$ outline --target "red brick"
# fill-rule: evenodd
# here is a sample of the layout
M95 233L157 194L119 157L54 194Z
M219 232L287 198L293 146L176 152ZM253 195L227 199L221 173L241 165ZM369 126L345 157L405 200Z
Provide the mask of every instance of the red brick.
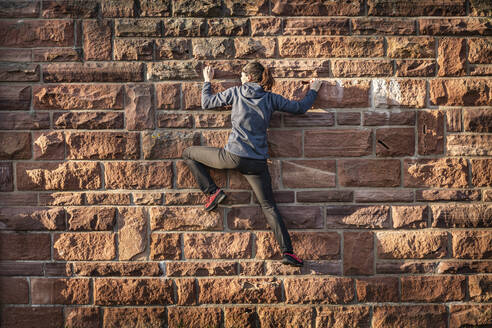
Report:
M355 227L359 228L363 227L370 228L390 228L390 210L389 206L382 205L380 206L358 205L335 205L326 207L326 226L329 228L351 228Z
M349 33L349 20L345 18L326 18L285 18L284 21L283 35L345 35Z
M150 251L150 259L155 260L172 260L179 260L181 257L181 239L180 234L172 233L159 233L157 234L151 234Z
M422 110L417 112L418 150L419 155L431 155L435 154L440 155L444 155L444 112L437 110Z
M159 113L157 116L157 128L193 128L193 116L189 114L184 114L164 113Z
M79 192L54 192L50 193L39 193L39 205L48 206L57 206L82 205L83 203L83 193Z
M297 201L303 203L313 203L334 202L352 202L353 198L353 191L337 190L321 190L319 191L296 191L296 197Z
M25 234L9 233L0 233L0 240L0 259L3 260L51 260L51 239L48 233Z
M115 234L108 232L99 232L97 233L61 233L54 236L54 255L55 259L60 260L112 260L116 258L115 241Z
M381 157L390 157L413 156L415 152L415 136L414 127L405 128L382 128L376 129L376 156Z
M408 259L417 258L421 259L428 258L442 258L447 256L447 251L448 237L446 232L411 231L407 232L376 232L377 254L379 259Z
M427 206L423 205L416 205L414 206L392 206L392 212L393 228L397 229L400 228L426 228L427 226L428 217Z
M174 280L176 285L177 295L177 305L195 305L197 296L197 289L195 283L195 279L186 278L180 279L179 278Z
M66 308L65 313L65 327L70 328L100 328L100 313L99 308L91 307L72 307L70 308Z
M373 17L360 17L351 19L352 27L352 33L356 35L369 35L374 34L397 35L416 35L416 24L415 20L404 18L405 19L395 18L389 19L385 18Z
M492 281L492 275L476 275L468 277L468 283L470 299L477 302L489 302L492 298L492 291L490 288Z
M356 203L375 202L414 202L414 194L413 190L397 189L378 190L376 187L371 189L360 189L354 191L354 198Z
M343 327L347 327L351 326L356 327L370 327L370 307L364 306L329 306L325 307L316 307L316 328L322 328L337 327L338 323Z
M124 121L124 113L108 112L54 112L53 117L54 127L58 129L122 129Z
M438 68L437 76L462 76L466 75L466 39L460 38L452 38L446 37L438 40L438 56L437 54L439 70Z
M492 235L487 231L481 231L479 230L475 231L469 230L471 231L455 231L451 232L453 258L470 259L485 259L489 258L492 254Z
M156 99L156 109L180 109L180 84L174 83L155 83Z
M352 232L344 231L344 240L343 263L344 275L370 275L374 274L374 261L375 255L374 246L374 237L372 232Z
M136 327L157 328L165 326L166 321L167 321L165 308L154 308L150 307L140 308L111 308L109 307L104 309L103 327L108 328L132 328Z
M368 5L368 15L371 16L461 16L466 14L466 9L464 1L449 0L445 1L437 5L434 1L421 1L413 0L404 2L400 2L373 0L368 0L367 7Z
M404 302L424 302L429 303L433 302L442 303L452 301L460 301L465 300L467 285L465 276L418 276L414 277L406 276L401 278L401 300Z
M0 222L3 230L14 230L18 231L23 230L61 230L65 229L65 211L61 208L35 207L25 207L21 208L17 207L2 207L0 210Z
M304 156L309 157L346 156L363 156L372 153L372 131L367 129L362 130L348 129L338 129L330 131L322 130L308 130L304 132Z
M403 187L429 187L436 188L440 187L455 188L464 188L468 187L468 183L467 179L468 175L468 162L462 158L438 158L436 159L404 159L403 166Z
M89 304L90 300L90 288L89 279L82 278L58 279L33 278L31 281L31 300L33 304Z
M400 160L396 159L381 159L377 160L367 159L343 159L345 160L339 160L338 166L339 182L341 186L388 187L395 187L400 186Z
M223 230L223 220L221 212L203 212L203 207L152 207L149 212L150 216L151 228L153 230Z
M363 125L366 126L391 125L415 125L416 119L415 111L404 111L400 112L386 111L378 111L376 112L363 112Z
M447 328L447 311L445 305L438 304L434 305L401 305L391 305L375 306L372 319L372 325L379 328L390 328L401 325L409 327L424 327Z
M472 183L474 186L481 187L492 186L492 159L470 159L472 171Z
M124 207L118 209L118 258L120 260L134 260L147 259L147 254L144 254L147 248L148 240L148 215L146 207L133 207Z
M43 263L27 262L2 261L0 264L0 276L38 276L43 275L44 272L43 267Z
M251 328L256 327L256 321L257 315L255 307L251 307L228 307L224 308L224 325L228 328L232 328L238 326L246 328Z
M2 310L1 323L3 327L20 327L18 328L39 327L41 322L44 328L56 328L63 327L63 307L4 307Z
M389 76L393 76L393 63L389 60L360 59L361 60L333 60L331 63L332 72L334 77L372 77Z
M131 162L109 162L105 163L105 180L107 189L149 189L172 188L172 179L173 173L171 168L172 166L171 162L162 162L164 161L154 162L135 161Z
M82 28L84 36L83 38L84 60L111 60L111 34L112 24L110 20L103 19L105 20L84 20Z
M14 179L13 162L0 162L0 191L5 192L10 191L14 191ZM13 195L7 199L9 200L2 200L2 203L6 202L17 202L21 196L17 194L11 194ZM33 204L36 205L36 203Z
M158 276L162 275L162 271L158 264L149 262L142 263L134 262L104 262L100 263L82 262L76 263L75 261L72 265L72 270L74 275L83 276Z
M252 235L249 233L186 233L183 235L184 251L184 257L188 259L208 259L251 258L252 252Z
M332 277L328 278L285 278L284 280L286 303L303 304L309 303L324 304L333 303L337 304L344 303L349 303L355 298L355 293L353 285L353 280L349 278Z
M311 3L297 2L292 2L284 0L274 0L272 3L272 14L283 16L287 15L306 16L356 16L360 14L363 9L363 3L360 1L355 1L348 3L330 2L326 3L322 2L322 3L315 2Z
M39 17L40 9L40 3L38 2L24 1L20 2L16 0L9 0L0 2L0 17L5 18L9 18L14 17L19 18L23 17L30 18L35 18Z
M32 155L31 146L31 134L28 132L0 132L0 159L4 160L15 159L31 159Z
M488 304L451 304L449 307L449 328L470 327L476 327L485 326L489 325L492 320L492 306Z
M434 77L436 74L436 60L430 60L425 59L417 60L408 59L406 60L395 60L396 68L396 76L401 77Z
M292 161L283 160L282 163L282 179L284 187L291 188L310 188L331 187L335 187L335 160L327 161L326 160L320 161L298 161L300 160Z
M154 129L155 127L154 120L155 122L155 111L153 106L152 97L154 90L151 84L125 84L125 106L126 130L141 130Z
M0 296L0 304L25 304L29 303L29 285L27 279L23 278L14 278L0 277L0 289L2 292Z
M49 113L31 112L8 112L4 113L0 113L0 129L5 130L31 130L48 129L50 125L49 118Z
M40 81L40 65L36 64L16 63L4 63L0 65L0 81L19 82L30 82L28 81L36 82Z
M143 81L143 63L123 62L85 62L83 63L61 63L47 64L43 66L43 78L44 82L124 82Z
M165 131L144 132L142 136L142 150L144 159L151 159L182 158L183 149L193 146L200 146L200 134L196 132L181 131L177 132L170 132L163 130Z
M198 302L202 304L235 303L276 303L281 302L281 282L276 278L202 278L198 280L199 291L198 294Z
M1 110L29 110L31 101L30 98L31 90L31 86L13 85L0 85L0 106Z
M304 307L258 307L258 315L261 327L312 327L314 317L312 308ZM254 328L254 325L249 326Z
M123 278L119 279L105 278L100 278L94 280L94 301L96 305L162 305L173 304L173 294L172 281L167 279L155 278Z
M220 308L216 307L168 307L168 322L169 328L174 328L187 327L194 328L211 327L215 327L220 326L222 316L222 312Z
M477 78L475 79L447 79L443 78L430 80L429 99L431 105L462 106L486 106L491 104L492 82L488 79Z
M431 205L430 208L432 215L432 227L447 228L485 228L492 227L492 223L490 219L492 216L492 206L484 204L477 203L475 204L457 204L435 205Z
M268 143L269 153L271 157L300 157L302 154L302 140L301 136L302 131L298 130L269 130L267 134L268 134Z
M469 35L473 36L482 35L491 35L489 21L485 18L467 18L422 18L418 19L419 29L419 33L422 35L455 35L457 36L462 35L464 36Z
M33 132L33 159L38 160L42 159L61 160L65 159L65 136L63 132L53 131L47 132Z
M0 46L5 47L16 47L20 48L31 47L65 47L74 45L74 25L72 21L68 20L38 20L7 20L0 22L0 28L3 32L0 37Z
M181 277L184 276L222 276L237 275L237 262L185 262L178 261L174 262L166 262L166 270L167 276Z
M357 298L359 302L399 302L398 288L399 289L398 285L399 283L397 277L376 277L370 278L356 279L356 286Z

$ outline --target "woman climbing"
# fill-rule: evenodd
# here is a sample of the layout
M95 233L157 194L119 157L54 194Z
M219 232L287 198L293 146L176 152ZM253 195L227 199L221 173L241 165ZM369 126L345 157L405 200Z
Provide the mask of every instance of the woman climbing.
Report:
M206 211L211 211L226 198L226 194L217 187L205 167L220 169L236 169L243 174L251 186L260 204L269 225L273 230L274 235L280 246L283 256L282 263L297 266L303 266L303 261L294 254L290 237L284 222L274 200L270 176L267 164L268 153L267 138L267 130L272 113L276 110L296 114L304 114L313 104L322 82L315 78L310 81L310 89L301 101L291 101L278 94L270 92L274 82L271 72L258 62L250 62L243 67L241 74L241 86L232 87L213 95L210 82L213 77L214 72L213 68L208 66L204 68L203 73L204 79L201 102L203 110L228 105L232 105L231 119L232 127L226 146L222 148L203 146L193 146L184 150L183 157L190 169L201 190L209 196L205 206Z

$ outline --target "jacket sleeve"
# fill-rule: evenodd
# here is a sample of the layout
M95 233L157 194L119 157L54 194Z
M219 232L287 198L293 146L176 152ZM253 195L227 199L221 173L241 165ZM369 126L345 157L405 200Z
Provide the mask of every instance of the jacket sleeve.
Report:
M201 103L202 109L209 109L223 106L227 105L231 105L233 101L234 91L234 87L229 88L225 90L214 95L211 90L211 82L204 82L202 88Z
M296 114L304 114L307 110L311 108L317 96L318 92L312 89L310 89L303 99L299 101L294 101L287 99L281 95L277 94L273 94L274 96L273 100L274 110Z

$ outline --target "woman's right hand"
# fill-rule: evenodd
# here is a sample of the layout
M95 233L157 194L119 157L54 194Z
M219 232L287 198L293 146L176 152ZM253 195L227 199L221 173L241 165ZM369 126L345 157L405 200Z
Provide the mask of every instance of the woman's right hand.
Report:
M310 88L318 92L318 91L320 88L322 84L322 81L316 78L314 78L310 80Z

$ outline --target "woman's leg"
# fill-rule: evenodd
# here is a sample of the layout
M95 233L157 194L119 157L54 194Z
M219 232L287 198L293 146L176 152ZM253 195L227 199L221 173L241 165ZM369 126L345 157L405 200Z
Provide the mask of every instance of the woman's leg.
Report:
M286 252L291 253L293 252L290 236L273 197L273 192L271 182L271 177L268 170L268 167L265 162L264 168L257 174L243 174L252 187L255 194L260 204L268 223L272 229L275 237L281 249L282 253Z
M202 146L192 146L185 149L182 156L186 164L187 164L200 188L205 194L213 194L218 188L205 167L210 167L220 169L229 169L236 168L238 161L233 155L221 148Z

